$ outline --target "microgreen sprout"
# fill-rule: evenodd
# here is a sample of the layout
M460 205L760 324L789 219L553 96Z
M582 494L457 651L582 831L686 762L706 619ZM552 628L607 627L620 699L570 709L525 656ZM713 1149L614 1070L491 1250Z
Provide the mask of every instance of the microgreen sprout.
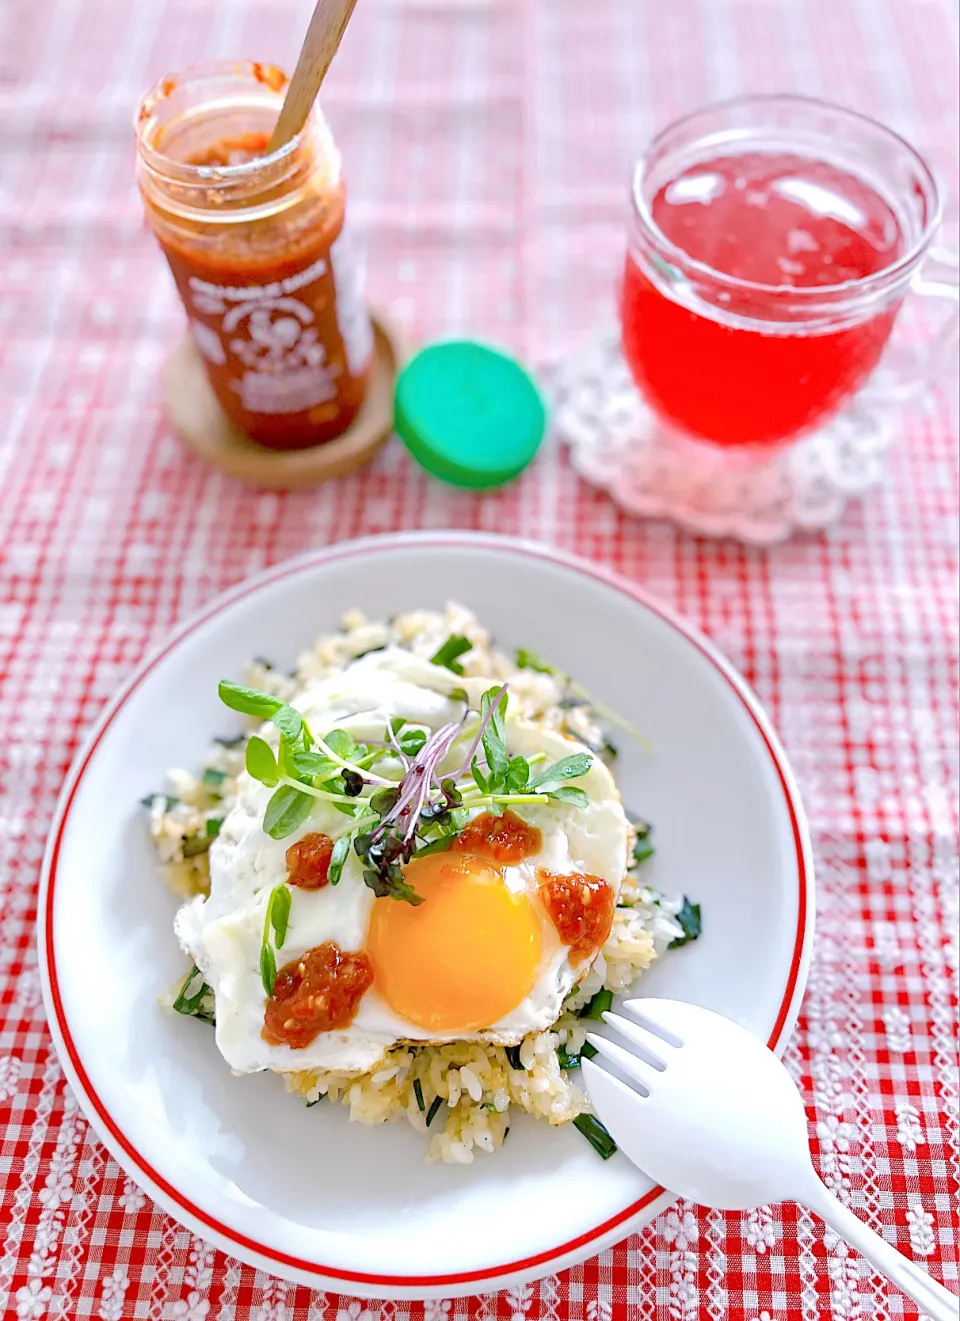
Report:
M291 903L291 891L282 883L273 888L268 899L264 919L260 959L260 967L262 982L267 995L273 995L277 974L277 969L275 953L283 946L287 932Z
M342 727L316 736L298 711L273 695L223 681L219 695L230 708L271 723L279 733L278 741L256 734L248 740L244 758L248 774L274 791L264 812L263 830L278 841L294 833L307 819L318 800L352 818L352 827L336 840L329 876L331 885L338 882L351 849L361 861L364 882L377 894L416 904L422 901L405 877L404 869L412 859L448 848L466 823L469 809L484 809L497 816L508 806L562 803L584 808L588 802L585 791L569 782L588 774L594 758L581 752L547 765L543 753L529 758L508 753L506 728L507 684L491 688L482 694L479 712L471 710L465 691L457 694L466 703L462 715L431 732L396 718L389 721L380 742L359 743ZM453 637L437 652L436 663L450 666L470 647L465 638ZM467 745L458 767L450 773L440 769L449 762L462 739ZM376 769L382 761L389 770L399 760L403 773L398 781ZM265 939L264 985L271 981L270 950Z
M327 878L330 886L336 886L341 878L345 861L349 854L351 835L344 835L337 839L334 845L329 862Z

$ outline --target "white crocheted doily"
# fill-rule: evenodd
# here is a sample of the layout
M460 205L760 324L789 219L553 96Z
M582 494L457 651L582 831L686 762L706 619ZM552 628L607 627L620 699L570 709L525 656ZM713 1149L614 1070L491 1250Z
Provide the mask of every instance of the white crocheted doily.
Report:
M630 512L645 517L670 519L697 534L734 537L750 544L768 545L784 540L796 531L821 529L838 518L849 500L862 495L882 478L892 438L893 420L890 409L856 401L817 432L769 458L748 466L732 466L727 456L671 438L643 402L622 356L616 331L598 335L583 355L559 367L554 375L555 427L570 450L576 471Z

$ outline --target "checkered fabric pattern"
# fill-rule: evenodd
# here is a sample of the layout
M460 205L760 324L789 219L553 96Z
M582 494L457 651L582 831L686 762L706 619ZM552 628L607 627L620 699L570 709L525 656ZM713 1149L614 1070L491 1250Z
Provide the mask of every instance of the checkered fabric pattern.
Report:
M422 1305L366 1303L286 1285L215 1251L156 1209L95 1141L65 1083L43 1018L34 941L36 877L57 792L80 740L125 675L180 617L246 575L306 548L392 528L471 527L535 537L611 566L651 589L709 633L752 683L784 737L810 816L818 870L818 934L808 995L786 1058L805 1095L818 1165L837 1194L882 1234L956 1289L958 1274L956 671L957 435L954 386L947 382L906 418L886 485L831 530L765 553L632 521L578 480L556 446L505 491L481 496L445 488L420 473L395 443L368 470L315 491L286 495L245 489L207 469L169 434L160 404L159 373L182 324L170 277L143 225L133 175L132 106L157 76L199 60L241 54L292 65L311 5L300 0L7 0L0 7L0 1182L0 1310L4 1316L205 1321L487 1321L735 1318L750 1321L916 1317L916 1311L805 1212L792 1207L725 1216L680 1203L644 1231L580 1267L509 1293ZM797 90L842 101L888 121L927 152L954 204L957 178L957 17L949 0L361 0L324 99L350 174L352 216L369 250L369 291L398 317L413 341L460 333L500 340L541 368L575 350L606 311L623 244L627 169L653 129L698 103L749 90Z

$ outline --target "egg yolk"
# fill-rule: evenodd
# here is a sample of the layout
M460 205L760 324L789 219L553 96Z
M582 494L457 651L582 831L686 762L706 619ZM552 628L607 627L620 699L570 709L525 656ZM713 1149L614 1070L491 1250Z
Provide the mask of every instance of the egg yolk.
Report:
M500 869L488 860L471 854L436 853L412 861L405 869L406 879L425 901L417 907L392 898L378 898L373 905L366 948L373 965L375 987L392 1009L409 1022L432 1032L459 1033L491 1026L521 1003L533 987L541 955L541 929L537 914L527 895L512 893L505 883Z

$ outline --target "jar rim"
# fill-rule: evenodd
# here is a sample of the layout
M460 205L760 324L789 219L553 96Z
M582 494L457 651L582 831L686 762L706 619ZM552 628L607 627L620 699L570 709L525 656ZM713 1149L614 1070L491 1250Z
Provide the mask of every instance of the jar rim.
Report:
M911 273L929 248L941 222L942 202L932 171L921 154L900 134L871 117L843 106L817 98L791 94L761 94L734 97L702 106L672 121L655 135L635 166L632 187L632 208L634 217L653 241L659 255L665 255L686 271L705 277L726 288L773 297L787 297L801 304L853 295L860 297L896 284L903 276ZM772 107L777 105L804 110L827 111L853 121L892 142L907 153L918 170L929 209L921 232L896 260L870 275L827 285L810 286L774 285L731 275L691 255L668 238L656 222L643 190L649 158L677 131L707 114L743 107Z
M198 165L176 160L151 144L148 131L156 125L156 111L175 90L195 84L229 78L240 80L248 78L281 101L280 92L288 83L287 77L279 68L248 60L230 61L226 60L200 63L159 79L143 96L135 113L134 121L139 153L145 165L160 177L180 183L202 185L208 188L217 184L232 185L254 180L262 172L268 172L293 160L310 135L311 117L303 130L274 151L247 161L223 166ZM266 69L276 76L276 87L259 72Z

